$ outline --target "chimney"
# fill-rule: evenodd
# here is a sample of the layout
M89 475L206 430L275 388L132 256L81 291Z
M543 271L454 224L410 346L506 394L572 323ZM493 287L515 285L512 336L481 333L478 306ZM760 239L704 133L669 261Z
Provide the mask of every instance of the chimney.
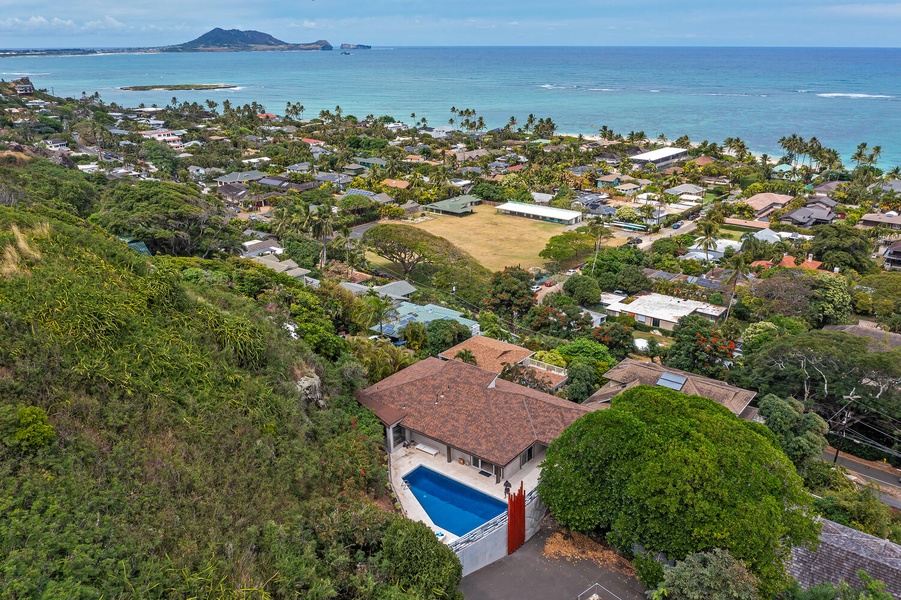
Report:
M807 260L810 261L814 260L813 259L813 255L812 254L808 254L807 256Z

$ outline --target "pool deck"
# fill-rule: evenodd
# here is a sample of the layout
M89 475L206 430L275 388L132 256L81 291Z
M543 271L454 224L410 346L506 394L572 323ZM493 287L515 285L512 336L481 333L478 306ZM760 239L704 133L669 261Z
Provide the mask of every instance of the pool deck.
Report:
M503 482L496 484L494 476L486 477L479 474L479 470L467 465L461 465L456 462L448 463L445 456L439 454L432 456L414 447L400 448L390 455L391 482L406 517L426 524L435 531L444 533L442 541L449 544L459 537L434 524L413 494L404 484L402 477L421 465L484 493L501 501L505 501ZM535 458L509 480L512 485L511 491L518 490L521 481L526 492L533 490L537 485L541 470L538 466L542 459Z

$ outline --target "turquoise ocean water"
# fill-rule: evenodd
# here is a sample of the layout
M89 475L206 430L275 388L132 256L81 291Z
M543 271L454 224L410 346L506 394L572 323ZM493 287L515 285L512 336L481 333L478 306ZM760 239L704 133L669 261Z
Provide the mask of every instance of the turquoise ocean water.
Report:
M815 136L848 158L859 142L883 146L881 166L901 165L901 49L745 48L574 48L522 47L402 48L354 51L348 56L337 52L141 54L111 54L90 56L0 57L0 76L8 80L27 73L37 86L67 97L98 91L106 100L128 105L166 103L175 95L181 100L229 99L233 104L259 101L271 112L283 113L286 101L303 103L308 118L339 104L347 115L386 114L408 120L411 112L435 125L448 122L450 106L475 108L491 127L502 126L513 115L522 123L529 113L554 119L559 131L591 134L604 124L619 132L642 130L652 138L663 132L670 139L686 133L695 141L741 137L753 151L779 154L777 140L784 135ZM237 85L239 89L208 92L124 92L119 86L156 84L221 83Z

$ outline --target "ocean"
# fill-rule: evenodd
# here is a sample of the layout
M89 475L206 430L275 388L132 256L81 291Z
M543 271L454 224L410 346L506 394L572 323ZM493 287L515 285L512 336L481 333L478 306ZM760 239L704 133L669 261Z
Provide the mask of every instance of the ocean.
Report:
M174 95L180 100L229 100L233 105L259 101L269 112L283 113L287 101L303 103L306 119L339 104L346 115L386 114L411 122L410 114L427 118L430 125L446 125L453 107L475 109L491 128L504 125L512 115L522 124L528 115L553 118L560 132L594 134L605 125L620 133L643 130L652 139L662 133L670 140L685 134L695 141L741 137L752 151L780 155L778 138L795 133L805 138L816 136L824 145L840 150L847 163L857 144L882 145L881 167L901 166L901 49L609 47L397 47L355 51L264 53L105 54L86 56L0 57L0 77L10 80L27 74L37 86L66 97L99 92L105 101L131 106L167 103ZM237 89L196 92L127 92L118 88L130 85L216 83L235 85Z

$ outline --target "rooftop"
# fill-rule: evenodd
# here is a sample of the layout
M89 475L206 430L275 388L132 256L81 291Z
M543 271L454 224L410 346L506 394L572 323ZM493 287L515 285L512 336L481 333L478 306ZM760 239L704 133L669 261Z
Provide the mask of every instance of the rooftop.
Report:
M604 378L610 381L586 400L586 404L606 402L625 390L638 385L657 385L685 393L705 397L722 405L740 417L747 409L756 392L737 387L717 380L654 363L644 362L629 358L622 361L604 374Z
M633 160L646 161L654 161L669 158L680 155L687 155L687 150L682 148L667 147L635 155L631 157Z
M532 350L480 335L474 336L443 352L439 356L448 360L453 360L460 351L469 350L475 358L477 366L486 370L500 374L506 364L516 364L534 354Z
M548 444L559 436L562 431L578 418L591 410L581 405L499 379L496 373L458 361L445 361L430 357L411 366L356 394L358 401L375 412L376 416L387 425L399 423L404 427L441 441L461 450L498 465L506 465L536 442Z
M630 304L615 303L608 306L607 311L632 313L653 317L672 322L677 322L680 318L698 311L706 315L718 316L724 312L726 308L702 302L682 299L670 296L654 293L646 295L636 297Z
M515 212L545 218L568 220L581 217L581 212L531 204L512 202L508 202L497 207L497 210Z

